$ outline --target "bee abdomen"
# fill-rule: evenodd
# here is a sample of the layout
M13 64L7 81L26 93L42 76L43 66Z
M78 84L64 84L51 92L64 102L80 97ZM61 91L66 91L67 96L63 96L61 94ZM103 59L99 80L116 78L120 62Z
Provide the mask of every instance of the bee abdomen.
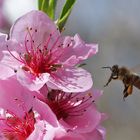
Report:
M136 75L133 75L133 85L139 89L140 89L140 76Z

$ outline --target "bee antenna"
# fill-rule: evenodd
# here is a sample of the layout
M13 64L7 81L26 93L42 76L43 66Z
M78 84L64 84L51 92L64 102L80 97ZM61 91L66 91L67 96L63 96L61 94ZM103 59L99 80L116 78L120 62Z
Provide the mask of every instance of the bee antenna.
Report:
M112 68L108 66L104 67L101 68L103 69L110 69L112 72Z

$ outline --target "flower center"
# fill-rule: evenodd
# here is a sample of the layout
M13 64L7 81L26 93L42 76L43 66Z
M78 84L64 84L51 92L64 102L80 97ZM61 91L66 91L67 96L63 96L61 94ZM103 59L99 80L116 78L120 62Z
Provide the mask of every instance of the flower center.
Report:
M48 98L47 96L46 102L50 107L57 117L58 120L63 119L67 119L69 117L76 116L80 116L84 114L84 113L90 105L94 102L93 99L92 95L90 93L86 94L85 93L82 97L80 94L76 93L77 94L73 93L66 93L62 91L58 90L52 90L52 91L48 93Z
M39 44L36 42L39 40L34 40L38 37L39 38L38 30L36 29L31 28L27 27L27 33L25 37L24 43L22 44L24 48L25 53L19 53L19 55L18 57L14 56L7 46L7 48L9 52L15 59L19 61L23 64L22 69L24 69L24 70L32 73L38 76L42 73L52 73L58 69L62 67L62 65L59 61L59 58L62 56L63 52L58 48L62 47L63 43L62 45L60 39L60 34L56 39L55 35L57 31L57 30L50 34L49 34L47 39L43 42ZM53 39L53 44L52 42ZM21 45L20 47L22 47Z
M8 111L7 113L8 115L6 118L2 119L0 119L0 121L3 121L5 123L6 127L3 131L4 136L8 139L11 140L26 140L27 137L31 134L34 129L34 122L35 124L34 114L32 110L29 111L29 112L25 114L24 118L22 119L18 117L14 114L13 113Z

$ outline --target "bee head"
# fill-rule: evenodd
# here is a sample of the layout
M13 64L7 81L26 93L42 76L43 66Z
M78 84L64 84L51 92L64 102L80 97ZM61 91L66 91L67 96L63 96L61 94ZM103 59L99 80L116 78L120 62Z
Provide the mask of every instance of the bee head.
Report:
M119 69L118 65L113 65L111 69L112 73L112 79L117 79L119 74Z
M111 75L112 79L117 79L118 78L119 70L119 66L117 65L113 65L112 67L106 66L108 67L103 67L101 68L106 68L111 70L112 74Z

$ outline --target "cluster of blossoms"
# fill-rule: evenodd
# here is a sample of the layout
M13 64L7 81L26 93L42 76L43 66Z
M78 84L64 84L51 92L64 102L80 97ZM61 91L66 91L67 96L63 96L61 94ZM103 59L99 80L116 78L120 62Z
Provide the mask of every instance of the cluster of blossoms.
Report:
M86 44L77 33L74 37L66 36L62 36L54 22L50 20L47 15L40 11L31 11L17 20L11 29L9 36L1 33L0 36L0 106L0 139L5 140L105 140L105 129L99 124L105 119L106 115L98 111L95 103L102 93L100 90L93 89L93 84L91 74L79 66L83 61L92 56L98 52L98 48L97 44Z

